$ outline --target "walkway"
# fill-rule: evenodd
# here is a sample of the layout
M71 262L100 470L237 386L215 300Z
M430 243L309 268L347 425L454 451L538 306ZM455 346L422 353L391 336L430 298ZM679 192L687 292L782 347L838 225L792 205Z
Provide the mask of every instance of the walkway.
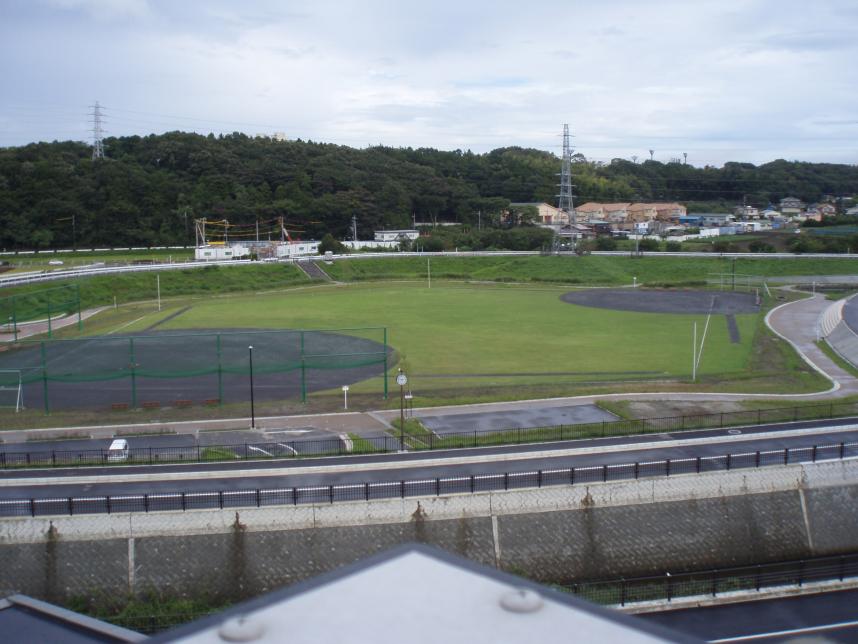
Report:
M47 334L49 325L47 319L43 321L19 323L17 336L19 340L25 338L38 335ZM52 332L78 323L78 317L75 313L58 318L52 318L50 325ZM81 311L81 320L87 319L104 310L109 307L100 307ZM15 334L5 331L0 331L0 343L11 342L15 341Z

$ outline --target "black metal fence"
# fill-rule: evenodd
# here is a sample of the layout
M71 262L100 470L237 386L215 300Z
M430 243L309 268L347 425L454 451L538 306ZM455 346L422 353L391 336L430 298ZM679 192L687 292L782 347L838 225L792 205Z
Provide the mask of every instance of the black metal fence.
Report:
M759 591L778 587L793 586L801 587L811 583L835 581L858 577L858 554L843 555L691 572L668 573L652 576L576 583L561 588L592 602L610 605L624 605L645 602L669 601L682 597L714 597L728 593L746 591Z
M449 477L263 489L176 492L0 500L0 516L30 516L100 514L234 508L310 504L331 504L339 502L456 494L613 481L770 466L858 456L858 442L841 443L700 457L529 471L477 474Z
M650 434L712 428L721 428L828 419L857 422L858 403L832 403L820 405L624 420L547 427L436 433L429 431L411 432L405 436L405 449L416 450L454 449ZM373 437L364 437L288 440L273 442L209 445L130 447L127 458L113 458L107 449L0 451L0 468L88 466L228 461L312 457L393 452L403 449L398 436L382 435Z

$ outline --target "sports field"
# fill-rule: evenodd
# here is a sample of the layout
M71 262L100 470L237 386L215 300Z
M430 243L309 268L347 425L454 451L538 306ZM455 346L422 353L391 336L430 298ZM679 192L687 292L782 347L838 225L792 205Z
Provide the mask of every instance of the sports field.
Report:
M687 378L691 377L693 325L696 321L699 343L706 325L707 314L669 314L622 311L571 304L561 299L569 287L532 288L449 285L399 285L391 284L331 286L197 302L157 327L159 331L220 328L317 329L352 327L388 327L388 344L396 352L415 390L426 391L454 388L473 390L481 387ZM758 320L757 312L734 315L738 341L732 341L725 315L712 315L698 371L701 375L740 373L747 368ZM122 331L131 334L152 325L155 316L150 316ZM380 391L378 378L355 386L354 391Z

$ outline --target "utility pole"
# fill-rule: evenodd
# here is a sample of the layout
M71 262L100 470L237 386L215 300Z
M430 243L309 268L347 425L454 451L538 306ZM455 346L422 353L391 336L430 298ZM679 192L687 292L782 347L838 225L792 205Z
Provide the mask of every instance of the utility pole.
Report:
M104 132L103 127L103 116L99 102L96 100L94 105L90 106L93 110L90 114L92 121L93 145L92 156L92 160L104 160L103 137Z
M478 230L481 231L481 210L478 210Z
M352 221L353 237L353 241L356 242L358 241L357 230L357 225L356 216L354 215L353 214Z

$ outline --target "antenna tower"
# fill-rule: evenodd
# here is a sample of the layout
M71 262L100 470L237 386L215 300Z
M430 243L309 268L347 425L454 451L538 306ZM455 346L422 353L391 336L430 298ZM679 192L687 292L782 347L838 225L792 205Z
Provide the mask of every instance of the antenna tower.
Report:
M567 216L567 220L572 224L577 223L573 203L571 167L572 148L570 142L570 134L568 124L564 124L563 129L563 137L562 160L560 178L560 192L558 196L558 209Z
M92 119L93 146L92 157L93 160L104 159L103 138L103 127L101 107L97 100L92 107L91 115Z

